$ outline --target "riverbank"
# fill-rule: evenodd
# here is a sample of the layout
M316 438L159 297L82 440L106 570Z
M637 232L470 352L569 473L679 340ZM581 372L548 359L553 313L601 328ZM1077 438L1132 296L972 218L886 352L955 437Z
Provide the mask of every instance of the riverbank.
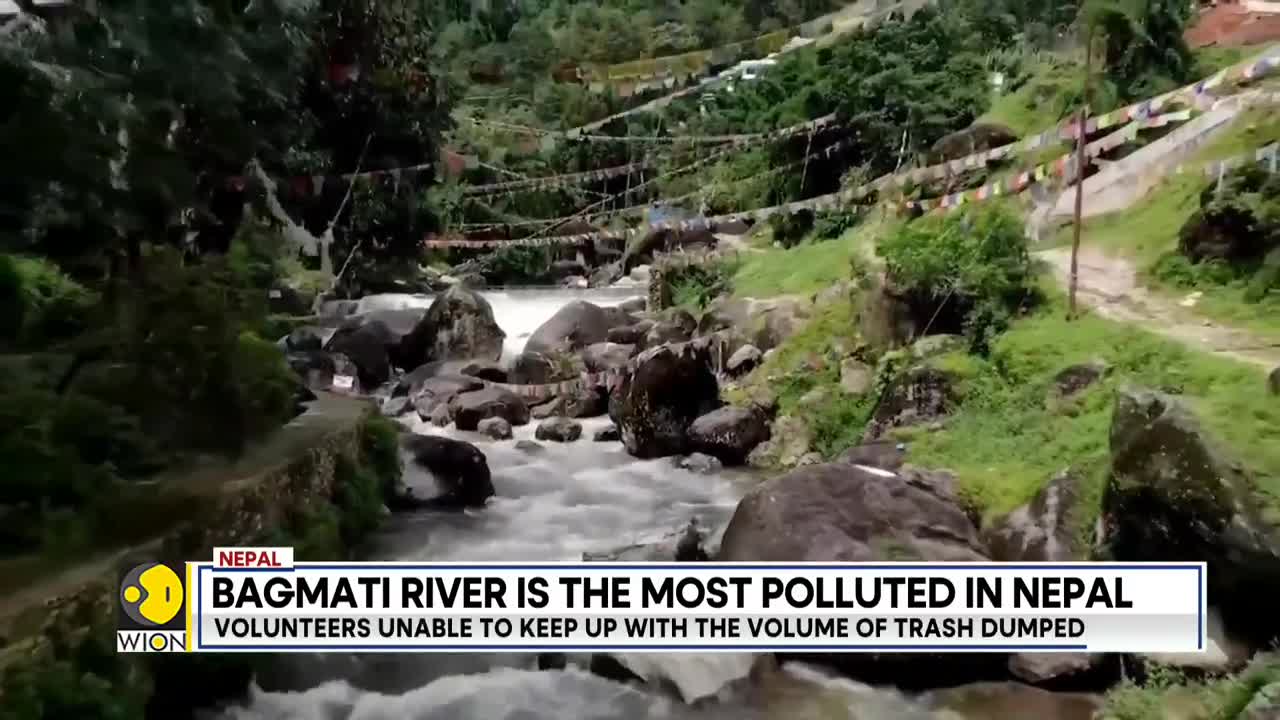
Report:
M119 577L130 568L146 562L179 563L210 555L216 545L293 545L301 558L345 557L363 542L382 516L384 489L399 483L399 461L394 433L374 412L371 402L321 392L306 411L232 463L200 470L157 486L156 506L183 508L155 525L164 529L145 543L113 550L91 560L41 574L38 560L20 562L30 572L19 585L10 574L11 590L0 597L0 674L0 699L14 717L49 717L49 707L79 708L80 717L99 717L122 711L121 717L161 716L169 717L246 690L253 665L251 658L177 656L116 656L114 635ZM100 686L112 690L105 697L93 689Z

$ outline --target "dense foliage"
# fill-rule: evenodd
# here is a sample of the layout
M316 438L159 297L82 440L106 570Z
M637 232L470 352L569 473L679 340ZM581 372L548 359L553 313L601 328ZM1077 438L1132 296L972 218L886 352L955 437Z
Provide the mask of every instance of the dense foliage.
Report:
M983 352L993 338L1006 327L1013 314L1034 299L1033 272L1021 221L1017 216L999 205L986 205L944 215L925 218L899 226L880 243L879 252L885 260L887 277L910 304L916 317L924 322L926 332L963 331L976 351Z
M75 5L45 19L24 15L0 38L0 74L8 100L0 111L0 148L8 170L0 180L0 298L8 308L0 327L0 363L10 375L0 403L0 554L38 548L72 554L119 531L145 532L150 523L119 523L118 509L140 480L170 468L174 473L203 455L237 454L295 414L298 383L273 342L287 326L271 313L306 313L308 303L269 300L284 283L313 293L330 289L333 272L359 247L355 271L376 272L380 264L417 265L421 233L436 223L425 194L435 171L389 175L351 188L339 173L423 165L438 156L440 130L447 124L449 86L432 71L439 54L420 2L340 0L227 3L214 0L107 0ZM285 220L297 220L317 235L333 225L335 241L328 258L306 253L280 229ZM295 177L330 176L316 191L297 193ZM271 211L271 184L290 217Z

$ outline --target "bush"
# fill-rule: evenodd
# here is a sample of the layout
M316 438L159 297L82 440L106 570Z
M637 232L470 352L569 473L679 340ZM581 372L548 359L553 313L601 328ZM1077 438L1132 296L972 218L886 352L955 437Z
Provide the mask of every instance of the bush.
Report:
M811 210L802 210L794 213L781 213L770 216L769 223L774 240L786 248L794 247L814 228L815 216Z
M849 230L857 226L860 220L858 215L844 211L822 212L816 215L813 226L812 234L815 239L826 240L837 239Z
M963 210L940 217L926 217L900 226L881 242L879 252L885 260L888 278L906 297L918 319L933 324L932 331L963 331L975 352L985 353L991 339L1006 327L1014 312L1038 299L1033 284L1033 271L1021 222L1009 211L1000 207L988 206Z
M0 303L5 309L0 315L0 345L23 346L65 339L87 327L87 316L97 303L96 295L70 278L51 262L45 259L0 254Z
M384 497L388 497L396 491L402 476L403 469L399 449L399 429L394 421L380 415L370 415L361 427L361 449L363 462L369 467L378 480Z
M731 292L733 275L736 269L735 265L726 261L713 261L699 264L692 264L664 269L664 279L671 291L672 301L675 305L697 310L703 309L716 297Z

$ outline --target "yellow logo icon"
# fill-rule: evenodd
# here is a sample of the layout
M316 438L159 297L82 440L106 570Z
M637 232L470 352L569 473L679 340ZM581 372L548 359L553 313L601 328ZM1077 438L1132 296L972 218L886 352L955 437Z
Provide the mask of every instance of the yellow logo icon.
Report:
M129 618L140 625L156 627L169 623L183 608L184 591L182 579L167 565L152 563L136 567L127 574L121 585L120 597L122 608Z

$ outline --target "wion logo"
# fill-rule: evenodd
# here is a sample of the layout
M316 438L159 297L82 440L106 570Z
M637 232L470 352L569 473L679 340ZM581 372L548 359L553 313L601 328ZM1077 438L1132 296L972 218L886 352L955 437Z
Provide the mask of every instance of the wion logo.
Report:
M159 563L147 563L133 568L124 575L119 586L120 610L118 614L117 652L127 653L154 652L186 652L186 610L183 574L168 565Z

